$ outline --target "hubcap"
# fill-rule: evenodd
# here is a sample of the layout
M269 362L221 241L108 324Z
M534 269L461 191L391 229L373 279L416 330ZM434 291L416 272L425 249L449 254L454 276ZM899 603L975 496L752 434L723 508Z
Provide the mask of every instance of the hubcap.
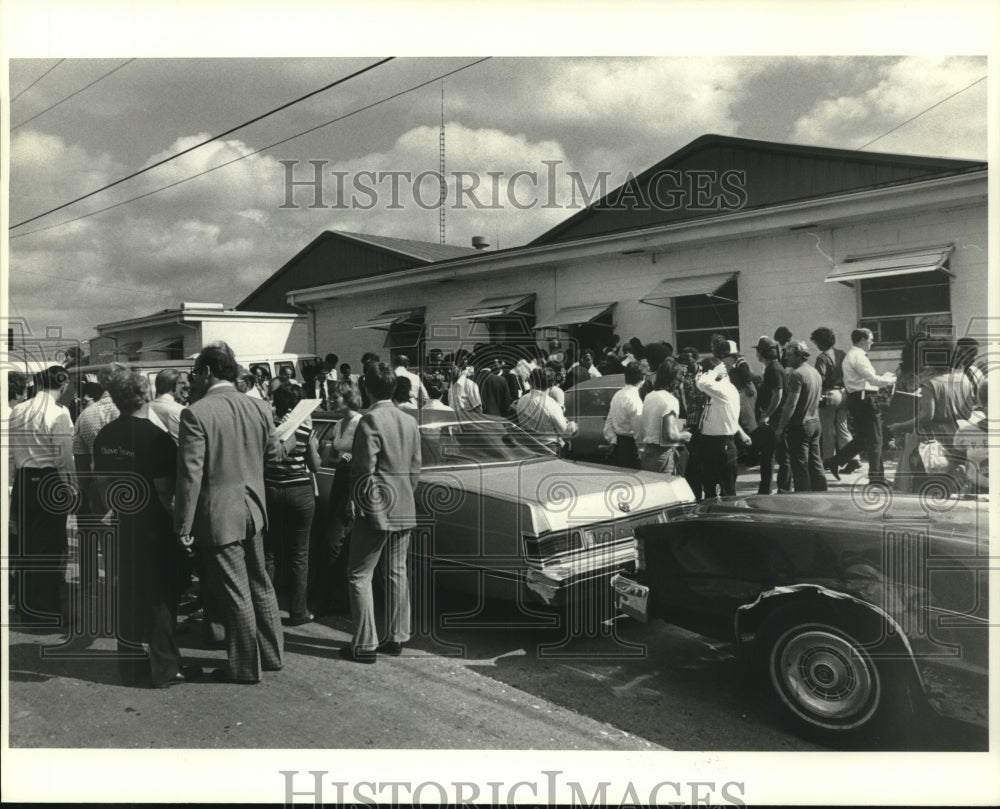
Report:
M880 683L875 669L856 647L845 638L827 631L814 629L809 631L792 630L779 641L772 656L772 674L781 697L792 710L812 723L847 728L859 725L871 717L878 705Z

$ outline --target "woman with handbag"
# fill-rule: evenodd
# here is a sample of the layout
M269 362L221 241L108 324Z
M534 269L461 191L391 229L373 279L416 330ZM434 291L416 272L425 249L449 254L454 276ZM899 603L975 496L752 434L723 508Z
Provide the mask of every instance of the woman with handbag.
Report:
M888 428L895 433L912 434L915 447L904 442L902 462L908 464L909 490L919 492L930 477L942 482L951 493L959 490L955 472L964 462L961 450L955 448L955 438L961 419L969 419L975 402L972 384L963 372L953 367L953 344L951 340L939 338L916 338L912 344L913 360L920 370L915 415L912 419L891 423ZM905 480L896 472L901 484L900 490L905 490Z

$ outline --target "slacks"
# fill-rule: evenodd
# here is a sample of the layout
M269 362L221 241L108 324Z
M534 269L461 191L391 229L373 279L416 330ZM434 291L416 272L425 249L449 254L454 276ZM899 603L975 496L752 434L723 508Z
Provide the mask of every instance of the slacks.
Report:
M214 590L226 629L226 642L230 676L236 680L256 681L260 679L260 670L279 670L283 664L283 635L275 592L265 570L262 531L243 540L220 546L202 546L206 559L205 566L209 579L209 586Z
M818 418L799 425L793 423L787 427L786 442L795 492L822 491L828 490L820 449L820 440L821 428Z
M704 497L716 497L716 485L722 497L736 495L737 461L738 453L732 435L716 436L704 434L700 436L698 451L701 457L702 473L702 481L704 488Z
M859 449L865 451L869 465L869 482L885 481L882 457L882 429L881 420L874 406L871 394L859 392L848 394L848 408L855 425L856 435L847 445L838 451L835 460L838 466L842 465L856 454Z
M276 574L288 585L289 603L289 617L294 620L306 618L308 614L307 597L310 534L315 510L315 498L311 482L287 486L266 486L266 496L269 519L269 527L264 539L265 568L272 583L277 587ZM281 575L282 568L288 572Z
M375 614L372 581L375 569L383 552L387 552L387 634L383 640L404 643L409 640L411 629L411 613L407 567L407 557L412 529L387 531L372 528L365 517L359 517L354 524L350 541L348 584L352 619L354 624L353 649L364 652L375 650L379 643Z
M14 583L19 586L16 604L19 611L32 616L63 616L62 602L64 597L65 557L68 549L67 516L70 503L62 498L63 485L57 470L53 468L25 468L16 470L11 500L17 516L17 538L11 536L9 552L11 569L21 575Z
M821 406L818 411L821 424L821 442L822 456L824 461L834 458L837 454L839 448L843 448L852 441L852 436L848 427L848 411L846 393L840 405L836 406Z

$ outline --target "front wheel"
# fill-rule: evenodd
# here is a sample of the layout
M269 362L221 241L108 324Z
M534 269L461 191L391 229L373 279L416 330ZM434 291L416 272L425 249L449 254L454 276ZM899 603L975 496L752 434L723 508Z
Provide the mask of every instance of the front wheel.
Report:
M909 706L909 682L905 674L905 660L873 656L871 652L877 622L836 618L826 615L812 619L781 609L765 622L759 637L767 681L780 709L801 733L837 745L864 738L906 720Z

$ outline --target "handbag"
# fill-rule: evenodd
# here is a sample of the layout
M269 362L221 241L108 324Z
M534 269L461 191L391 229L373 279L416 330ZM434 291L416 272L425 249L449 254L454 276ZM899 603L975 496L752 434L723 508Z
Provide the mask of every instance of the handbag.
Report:
M941 443L935 439L931 439L920 442L917 448L918 453L925 472L929 474L945 472L949 469L950 463L948 458Z

